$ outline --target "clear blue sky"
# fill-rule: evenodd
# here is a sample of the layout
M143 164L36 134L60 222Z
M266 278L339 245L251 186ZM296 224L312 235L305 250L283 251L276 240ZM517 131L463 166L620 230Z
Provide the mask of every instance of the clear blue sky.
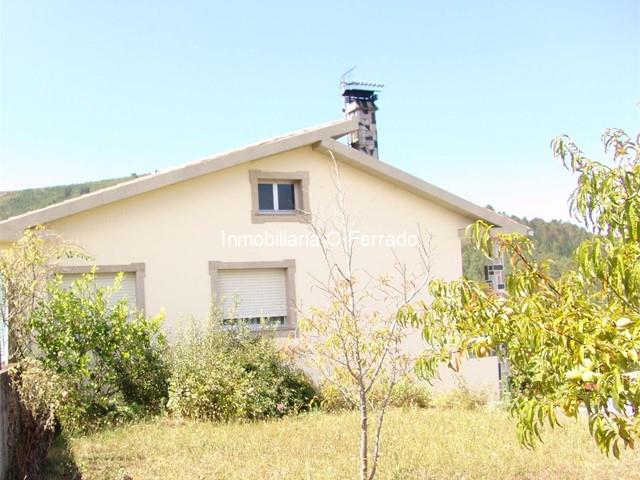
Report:
M107 2L0 0L0 191L105 178L159 170L282 133L342 117L338 77L353 65L359 66L352 78L385 83L379 102L380 158L475 202L519 215L567 218L566 200L574 180L552 159L548 143L555 134L568 133L597 158L601 153L599 138L605 127L618 126L637 133L640 125L640 1L635 0L591 1L423 1L419 2L333 1L314 2L112 1Z

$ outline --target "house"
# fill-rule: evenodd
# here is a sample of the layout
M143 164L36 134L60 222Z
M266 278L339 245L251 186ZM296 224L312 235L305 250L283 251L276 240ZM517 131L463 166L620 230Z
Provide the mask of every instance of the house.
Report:
M348 88L344 91L346 119L305 129L143 177L0 222L0 239L5 245L15 240L25 228L43 224L88 251L98 268L98 283L110 283L118 272L125 274L120 295L150 315L164 309L168 334L174 334L191 318L201 319L207 317L213 297L225 302L231 297L239 299L235 315L252 322L266 317L282 335L295 334L298 315L311 306L327 303L321 291L313 286L327 272L321 250L310 239L309 218L336 218L336 165L358 240L368 239L357 250L358 269L370 275L391 274L397 258L411 267L418 261L415 245L410 240L420 228L431 234L431 277L452 280L462 275L461 241L464 228L479 218L505 231L525 232L525 227L411 175L377 158L376 95L373 90ZM468 372L472 384L498 378L496 359L469 361ZM63 265L61 273L70 279L90 269L89 263L77 262ZM416 333L410 347L417 352L424 344Z

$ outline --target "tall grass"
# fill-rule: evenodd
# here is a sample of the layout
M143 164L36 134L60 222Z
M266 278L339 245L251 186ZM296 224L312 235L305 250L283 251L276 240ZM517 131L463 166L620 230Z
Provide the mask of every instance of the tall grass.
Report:
M357 415L351 412L333 414L317 413L262 422L225 424L178 422L165 419L116 429L71 441L71 454L86 479L117 479L126 474L135 479L337 479L357 478ZM568 420L566 426L546 435L546 442L534 451L526 451L517 444L513 422L504 411L445 409L407 410L395 409L390 411L384 434L384 446L378 479L396 479L629 479L640 478L640 452L626 452L621 461L600 456L583 425Z

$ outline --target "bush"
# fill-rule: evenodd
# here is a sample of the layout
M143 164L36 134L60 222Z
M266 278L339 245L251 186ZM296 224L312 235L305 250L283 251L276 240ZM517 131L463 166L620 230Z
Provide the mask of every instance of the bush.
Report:
M95 287L93 274L82 276L67 289L61 288L60 279L50 285L48 301L37 308L30 321L37 347L34 352L44 367L61 377L68 386L66 403L68 407L58 415L63 427L71 431L84 431L107 424L118 423L162 411L166 402L168 387L168 368L166 364L166 340L160 329L162 317L147 318L140 312L133 312L124 299L112 305L110 301L111 294L118 289L121 278L117 279L113 288L103 289Z
M217 420L254 419L277 417L307 409L316 394L314 386L304 373L281 355L275 345L273 339L264 333L258 333L245 328L223 326L218 318L213 318L203 330L194 326L179 339L173 350L172 371L170 382L168 408L175 415L191 419Z
M457 388L448 391L442 392L435 396L434 401L435 408L474 410L486 406L488 402L488 396L486 391L480 390L472 390L465 382L460 381Z
M47 453L56 433L56 415L65 408L64 395L65 387L61 378L46 369L35 359L25 359L10 368L8 386L2 386L6 396L8 415L7 436L8 440L9 478L23 479L28 478L40 478L41 468L47 457Z
M395 385L392 391L388 406L402 408L426 408L432 405L431 391L425 383L419 381L412 375L407 375ZM350 405L334 384L325 381L321 387L321 404L323 409L329 411L335 411L355 408L355 405ZM388 392L388 385L384 382L378 382L371 391L369 397L374 406L380 406L384 399L385 392Z

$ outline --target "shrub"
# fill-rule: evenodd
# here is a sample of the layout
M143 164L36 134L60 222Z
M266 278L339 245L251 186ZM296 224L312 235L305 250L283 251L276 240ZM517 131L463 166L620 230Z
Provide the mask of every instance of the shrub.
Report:
M40 470L46 459L49 448L55 436L56 426L56 415L65 408L64 396L65 388L62 378L46 369L35 359L25 359L9 369L9 383L3 389L7 395L8 421L7 429L9 468L9 478L23 479L28 478L40 478Z
M432 398L431 391L425 383L418 380L412 375L408 374L394 386L389 401L389 406L403 408L426 408L431 406L432 402ZM351 405L346 401L344 396L334 384L325 381L321 387L321 402L322 408L328 411L335 411L355 408L355 405ZM370 400L377 406L381 404L384 400L384 394L389 391L387 383L382 380L374 386L370 393Z
M434 397L434 407L439 408L453 409L474 410L486 406L488 402L488 396L486 391L471 389L465 382L460 381L457 388L442 392Z
M213 318L202 330L194 325L178 341L173 350L168 406L170 411L180 417L209 420L258 419L269 417L277 417L307 409L316 394L314 386L303 372L280 354L272 338L265 333L258 333L242 327L224 327L217 318Z
M75 281L69 289L61 289L60 278L49 286L49 299L37 308L30 321L37 347L34 353L43 366L63 378L68 387L67 409L58 416L64 428L73 431L84 431L106 424L118 423L162 410L166 401L168 385L168 368L166 364L166 340L160 329L162 316L147 318L140 312L131 311L125 299L112 305L110 301L112 293L118 289L121 277L117 279L113 287L105 289L95 287L94 274L88 274Z

